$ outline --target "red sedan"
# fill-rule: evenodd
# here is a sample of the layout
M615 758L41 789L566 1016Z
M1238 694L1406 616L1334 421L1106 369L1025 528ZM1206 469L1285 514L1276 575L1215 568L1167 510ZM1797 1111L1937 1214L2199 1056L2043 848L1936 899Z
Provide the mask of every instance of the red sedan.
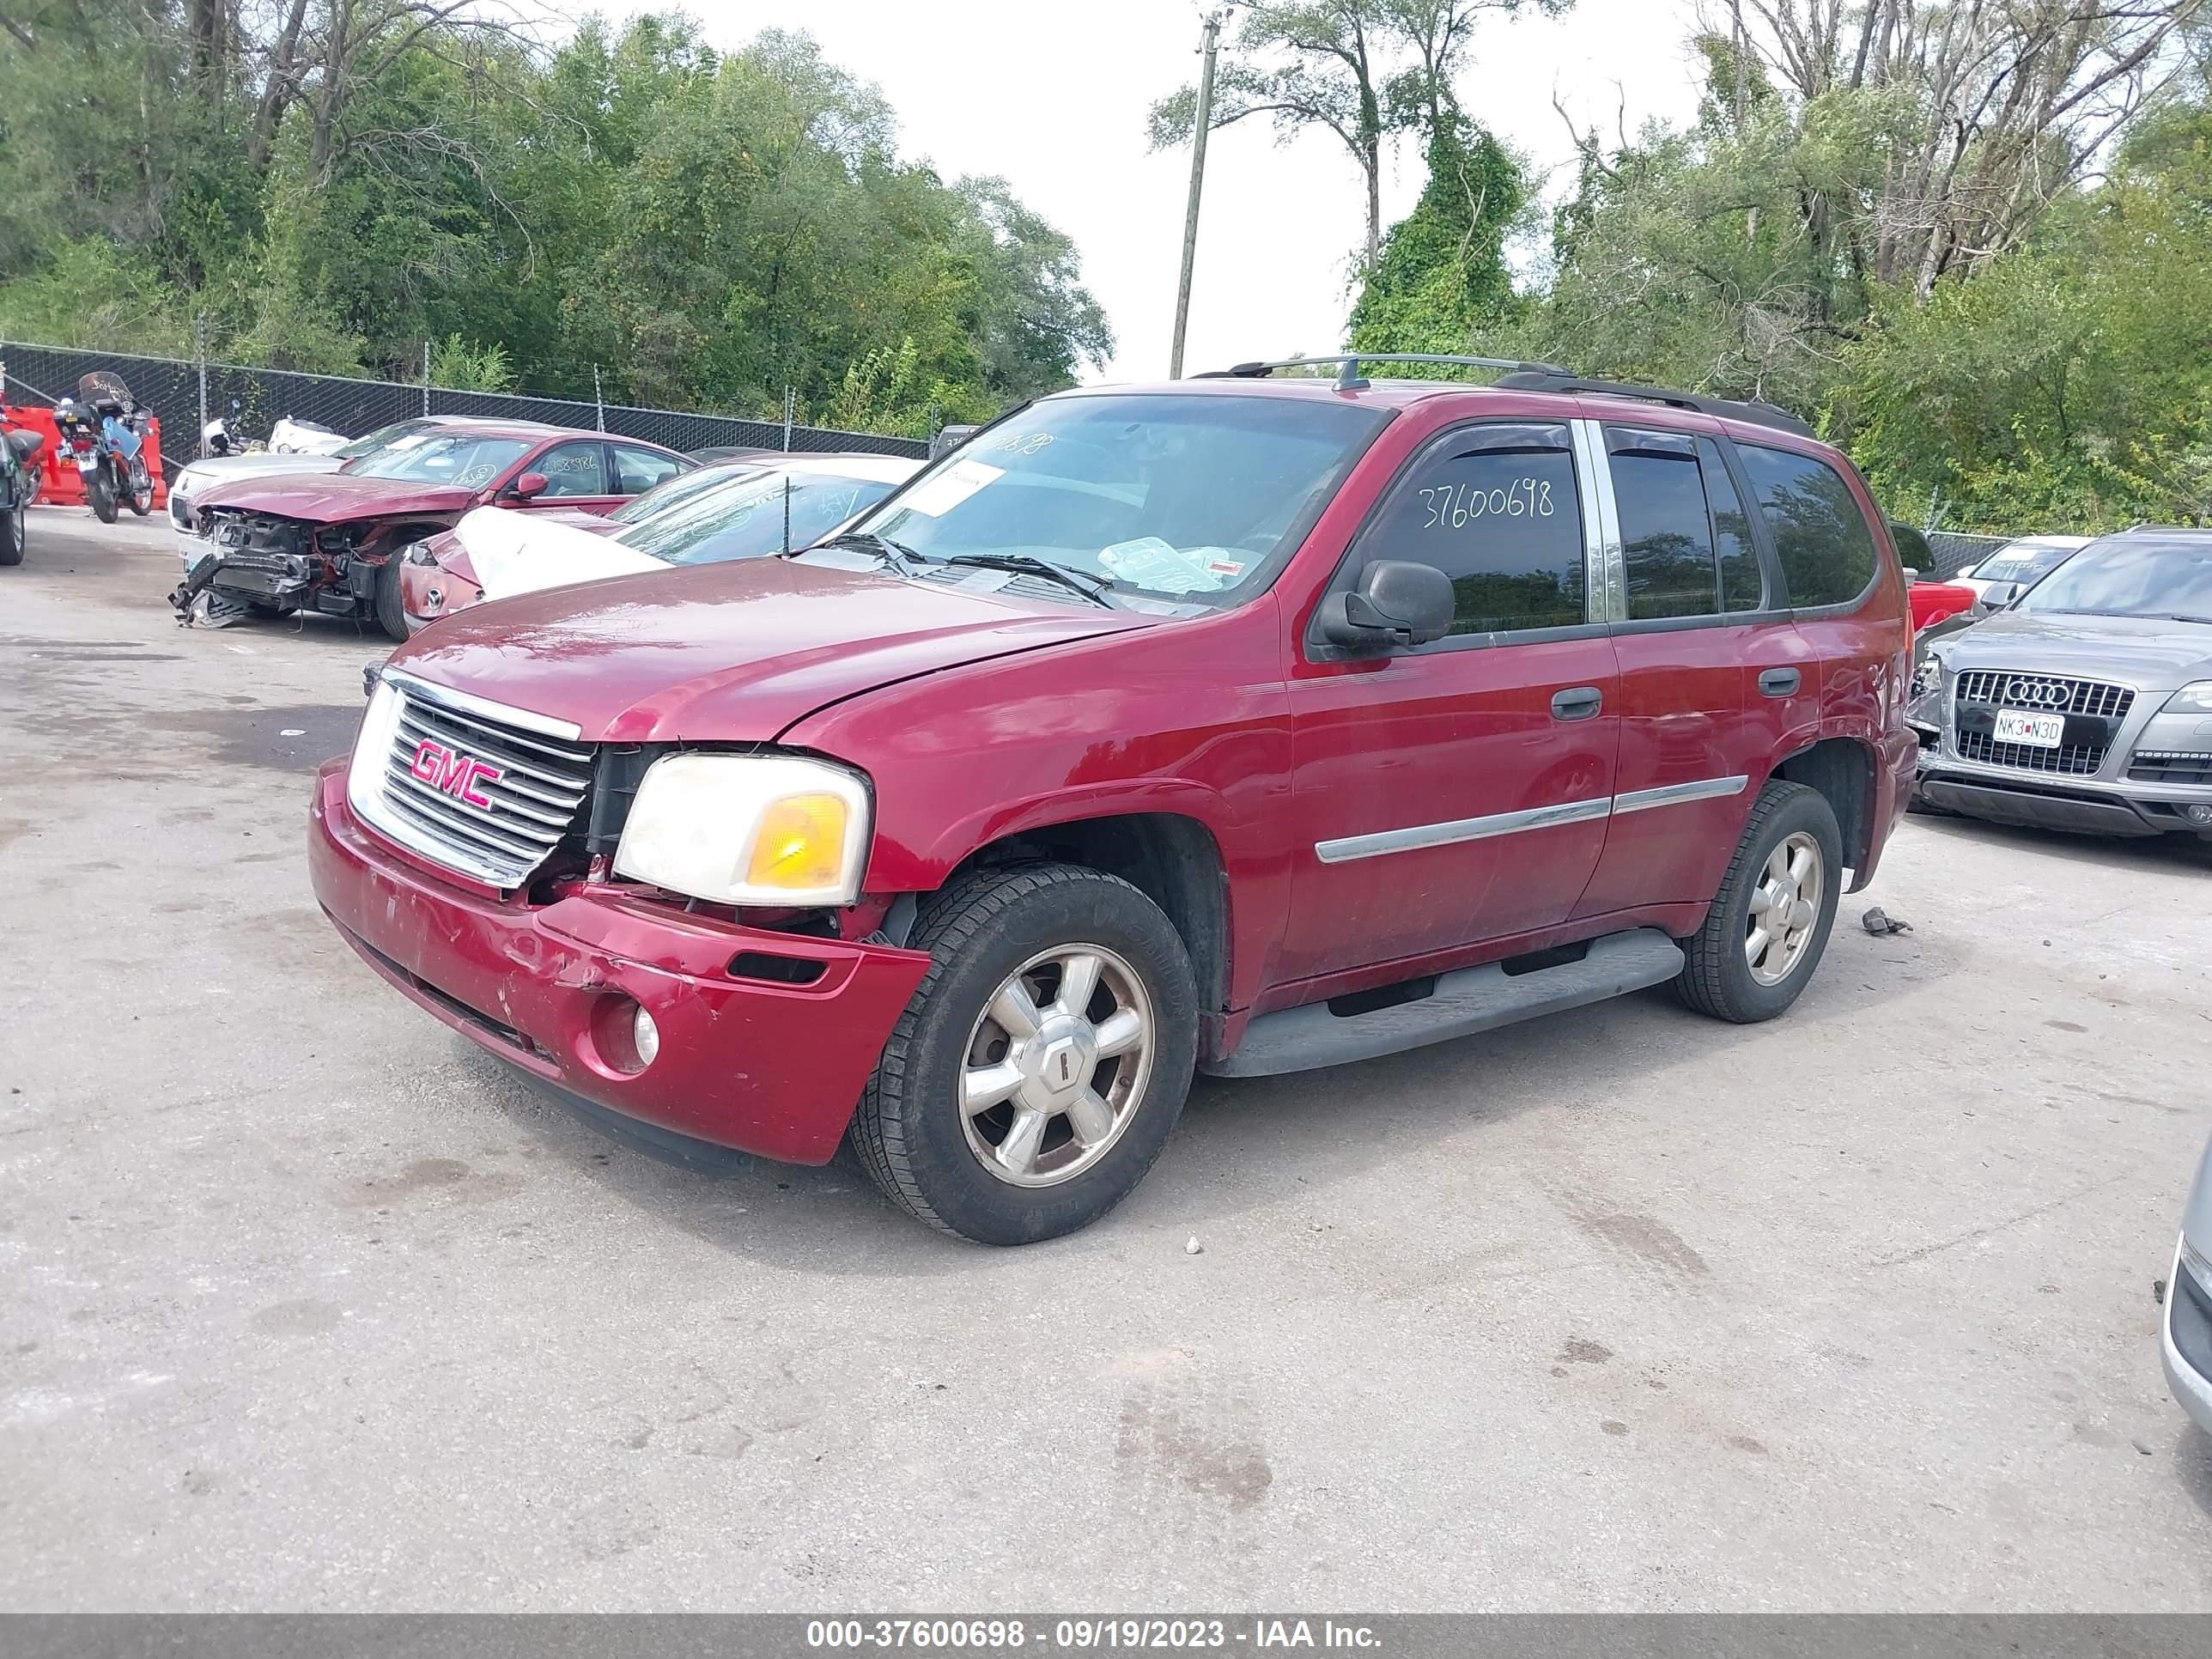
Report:
M447 529L475 507L492 505L530 510L568 509L604 515L635 495L695 467L690 458L647 441L526 422L428 431L356 460L337 473L248 479L210 491L194 504L211 556L189 562L192 574L176 599L186 609L201 591L275 615L307 610L377 622L396 640L407 637L399 577L401 556L407 545Z

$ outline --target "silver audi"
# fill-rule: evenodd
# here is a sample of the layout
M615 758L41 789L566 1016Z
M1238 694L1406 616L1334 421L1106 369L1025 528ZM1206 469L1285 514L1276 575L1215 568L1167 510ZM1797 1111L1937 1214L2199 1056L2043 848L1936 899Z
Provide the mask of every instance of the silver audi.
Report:
M2164 1372L2174 1397L2199 1427L2212 1434L2212 1145L2208 1145L2185 1211L2183 1227L2167 1289L2161 1344Z
M1914 673L1908 719L1922 741L1917 795L1923 805L1998 822L2094 834L2137 836L2191 833L2212 841L2212 531L2142 528L2094 540L2004 611L1930 644Z

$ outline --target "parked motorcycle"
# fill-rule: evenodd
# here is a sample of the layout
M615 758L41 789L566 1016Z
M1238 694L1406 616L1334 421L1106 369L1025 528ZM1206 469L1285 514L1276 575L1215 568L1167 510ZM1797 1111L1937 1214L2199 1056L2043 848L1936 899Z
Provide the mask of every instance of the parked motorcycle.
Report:
M139 407L121 378L107 372L94 372L81 378L75 398L64 398L55 406L55 419L67 459L76 466L83 480L88 503L101 523L116 523L120 505L127 504L135 514L145 517L151 510L155 489L143 452L151 413Z
M0 428L0 566L20 565L25 554L27 509L35 501L40 487L40 453L45 444L42 433L18 428Z

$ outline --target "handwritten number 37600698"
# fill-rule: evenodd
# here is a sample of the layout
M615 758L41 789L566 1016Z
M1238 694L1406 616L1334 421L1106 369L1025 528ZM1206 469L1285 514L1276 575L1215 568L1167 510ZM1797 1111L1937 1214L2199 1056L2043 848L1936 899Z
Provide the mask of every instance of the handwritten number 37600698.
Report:
M1416 492L1426 514L1420 529L1459 528L1486 517L1550 517L1555 514L1551 482L1522 477L1502 487L1486 489L1466 484L1435 486Z

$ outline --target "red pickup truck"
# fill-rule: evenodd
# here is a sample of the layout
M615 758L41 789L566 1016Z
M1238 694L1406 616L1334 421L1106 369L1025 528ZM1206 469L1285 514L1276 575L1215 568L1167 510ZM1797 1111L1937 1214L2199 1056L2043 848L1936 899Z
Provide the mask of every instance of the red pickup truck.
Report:
M1909 792L1916 747L1902 720L1911 647L1904 576L1885 526L1849 463L1784 413L1510 364L1494 386L1366 380L1356 359L1335 378L1276 377L1266 364L1158 386L1069 392L1018 410L940 459L842 535L799 555L596 583L480 606L427 630L378 672L353 756L324 767L313 805L311 870L321 905L370 966L428 1012L568 1097L644 1135L820 1164L848 1136L886 1194L926 1223L990 1243L1031 1242L1086 1225L1132 1189L1168 1139L1194 1070L1250 1077L1375 1056L1666 982L1692 1007L1735 1022L1780 1014L1814 973L1845 888L1867 882Z

